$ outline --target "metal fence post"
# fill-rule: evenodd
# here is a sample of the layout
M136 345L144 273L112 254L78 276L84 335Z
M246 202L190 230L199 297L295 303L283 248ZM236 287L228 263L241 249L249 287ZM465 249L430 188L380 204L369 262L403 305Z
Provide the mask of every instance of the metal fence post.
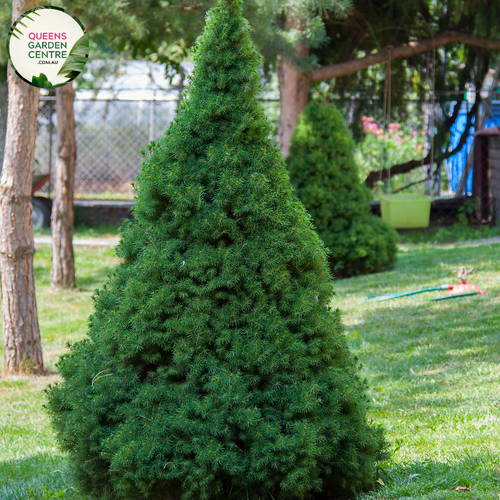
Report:
M155 135L156 107L156 102L154 99L152 102L151 100L150 115L150 123L149 140L150 142L155 139Z

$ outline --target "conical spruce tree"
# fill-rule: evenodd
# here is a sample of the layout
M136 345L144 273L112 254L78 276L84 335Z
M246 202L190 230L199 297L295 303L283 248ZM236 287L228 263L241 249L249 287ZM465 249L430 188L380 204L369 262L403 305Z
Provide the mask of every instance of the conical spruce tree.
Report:
M371 485L375 461L385 456L385 442L380 429L367 422L367 399L356 359L348 352L338 311L330 308L333 292L325 251L304 208L293 193L282 154L270 141L271 128L256 98L260 94L259 57L250 40L249 27L241 12L241 0L223 0L208 14L206 27L197 44L194 70L185 99L164 138L150 147L138 178L135 220L123 224L118 252L122 260L103 288L94 294L95 312L91 315L87 339L74 344L57 364L63 381L48 389L48 408L59 438L83 487L102 498L209 499L269 499L334 498L334 494Z
M291 182L296 186L296 193L311 216L319 236L329 250L329 262L334 275L341 277L380 271L388 268L395 262L398 236L395 230L382 219L371 214L370 203L372 196L371 191L359 181L358 171L354 158L354 142L341 114L334 105L312 102L301 113L291 142L290 155L287 159Z

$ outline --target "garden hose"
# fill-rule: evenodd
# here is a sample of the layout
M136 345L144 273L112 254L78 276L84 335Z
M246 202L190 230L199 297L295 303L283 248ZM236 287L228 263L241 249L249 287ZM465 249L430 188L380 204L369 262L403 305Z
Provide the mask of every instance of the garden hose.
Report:
M430 299L430 301L439 301L446 300L463 297L476 295L480 295L479 294L476 290L472 292L460 294L452 294L442 297L441 297Z
M428 288L409 292L395 293L386 293L371 295L366 298L367 301L380 301L391 300L391 299L414 295L427 292L441 290L449 290L451 285L447 284L446 285L442 285L435 287Z
M386 293L370 295L364 300L371 301L383 301L408 296L414 297L412 296L422 293L433 291L438 291L447 290L449 295L428 300L433 301L438 301L483 294L487 292L480 289L474 284L469 284L463 283L458 285L448 284L409 292L395 293Z

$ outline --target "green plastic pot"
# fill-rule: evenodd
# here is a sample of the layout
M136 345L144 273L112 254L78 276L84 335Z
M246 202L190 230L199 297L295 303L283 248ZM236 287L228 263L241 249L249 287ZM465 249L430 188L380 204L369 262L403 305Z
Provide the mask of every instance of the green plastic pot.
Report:
M392 195L385 195L380 197L381 211L382 219L386 221L397 229L402 229L425 228L429 226L431 203L433 199L425 195L415 194L396 194Z

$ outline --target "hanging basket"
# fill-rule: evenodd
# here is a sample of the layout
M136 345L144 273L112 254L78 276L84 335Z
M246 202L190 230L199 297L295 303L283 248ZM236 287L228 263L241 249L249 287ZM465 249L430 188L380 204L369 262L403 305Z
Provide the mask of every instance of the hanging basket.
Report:
M431 203L433 199L425 195L415 194L397 194L393 195L384 195L380 197L381 215L383 219L397 229L425 228L429 226Z

